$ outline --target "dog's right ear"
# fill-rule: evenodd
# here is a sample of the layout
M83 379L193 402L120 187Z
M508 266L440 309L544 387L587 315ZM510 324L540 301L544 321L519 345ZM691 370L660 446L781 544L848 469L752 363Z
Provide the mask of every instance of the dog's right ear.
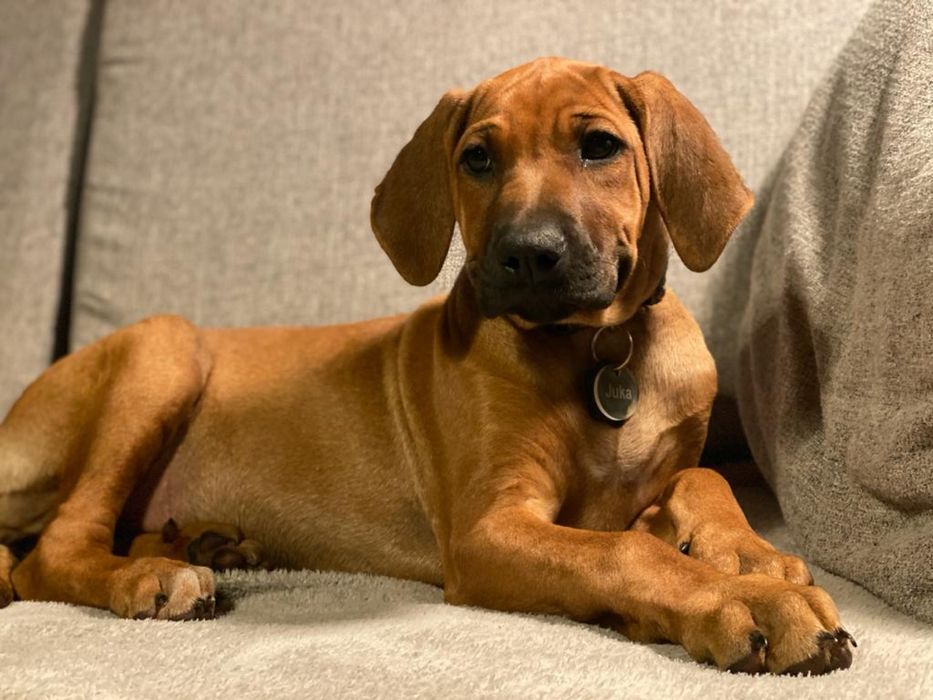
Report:
M429 117L419 126L411 140L401 150L380 185L376 188L371 207L371 226L379 243L403 278L413 285L423 286L434 280L441 270L451 242L455 221L451 184L452 172L451 155L462 127L469 97L468 93L452 91L444 95Z

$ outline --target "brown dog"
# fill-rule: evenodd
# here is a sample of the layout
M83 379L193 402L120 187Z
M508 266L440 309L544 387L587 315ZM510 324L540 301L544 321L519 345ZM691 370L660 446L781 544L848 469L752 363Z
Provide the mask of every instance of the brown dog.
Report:
M852 651L833 604L798 558L779 553L752 531L722 477L696 467L716 386L716 369L697 326L673 293L662 294L669 239L687 266L700 272L713 263L753 200L704 118L667 80L650 72L629 79L599 66L542 58L464 92L448 92L400 153L373 199L372 222L377 238L406 281L424 285L438 274L458 222L468 260L451 294L409 315L338 327L200 330L178 317L156 317L126 328L56 363L28 388L0 428L0 533L6 541L42 529L37 545L11 575L18 597L106 607L121 616L172 619L211 616L215 583L210 569L189 564L173 537L139 540L129 559L112 553L117 518L154 533L170 518L190 528L203 521L228 522L262 543L273 565L373 572L443 585L448 602L606 621L636 640L669 640L682 644L694 658L739 671L822 672L849 666ZM606 385L584 384L595 357L612 359ZM0 547L0 581L8 581L13 559Z

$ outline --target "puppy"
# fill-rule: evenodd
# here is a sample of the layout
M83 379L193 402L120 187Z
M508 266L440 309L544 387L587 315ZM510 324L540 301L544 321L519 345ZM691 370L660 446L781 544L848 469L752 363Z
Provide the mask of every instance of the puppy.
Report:
M241 537L262 542L271 565L372 572L442 585L448 602L505 610L554 613L611 624L633 639L676 641L698 660L746 672L823 673L851 664L850 640L831 601L798 558L780 553L752 531L723 478L697 465L716 388L716 370L697 325L663 281L670 243L690 270L710 267L753 200L705 119L665 78L648 72L630 79L600 66L543 58L507 72L465 92L448 92L399 154L372 200L372 226L379 242L407 282L422 285L436 278L458 223L468 258L450 294L404 316L328 328L199 329L179 317L156 317L123 329L56 363L29 387L0 427L1 517L5 541L42 531L34 550L16 567L4 549L0 578L23 599L56 600L107 608L124 617L183 619L213 615L214 580L210 569L185 560L189 548L145 534L128 558L113 553L117 520L154 533L171 518L195 538L200 522L227 523Z

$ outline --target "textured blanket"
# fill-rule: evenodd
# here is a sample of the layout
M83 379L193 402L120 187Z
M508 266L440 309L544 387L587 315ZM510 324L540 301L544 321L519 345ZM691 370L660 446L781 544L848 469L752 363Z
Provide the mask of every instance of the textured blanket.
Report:
M57 604L15 603L0 612L0 698L37 700L48 698L332 698L693 698L891 698L933 698L933 629L898 613L858 586L816 569L815 580L834 596L846 625L860 642L852 669L814 678L731 675L691 662L678 647L637 645L612 632L555 617L507 614L444 605L438 588L380 577L311 572L264 572L223 576L220 586L236 600L233 611L215 621L175 623L119 620L106 612ZM761 490L739 493L758 530L781 547L793 549L773 500Z
M773 180L753 254L750 295L740 335L738 395L742 419L755 457L776 492L789 523L806 555L828 569L857 581L901 609L933 623L933 4L928 0L882 0L873 5L816 94Z

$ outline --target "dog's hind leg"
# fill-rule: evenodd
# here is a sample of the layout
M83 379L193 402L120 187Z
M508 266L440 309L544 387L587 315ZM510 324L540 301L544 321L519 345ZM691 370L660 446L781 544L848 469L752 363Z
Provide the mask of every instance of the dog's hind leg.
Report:
M7 420L0 425L0 544L10 544L31 535L38 534L50 518L56 504L62 462L58 453L62 445L50 441L48 419L55 419L54 406L46 415L46 421L36 421L36 414L30 411L30 390L14 405Z
M45 420L37 420L39 414L32 410L42 403L31 400L37 391L28 391L15 405L6 420L0 424L0 609L9 604L13 598L12 572L18 560L8 546L36 537L53 516L59 495L59 479L63 462L58 454L63 445L55 441L49 423L55 423L56 414L62 407L59 403L45 411Z
M112 554L114 529L119 516L135 485L171 448L194 411L207 380L210 362L194 327L177 317L157 317L124 329L56 364L29 388L3 425L7 433L31 433L49 445L52 466L45 470L61 479L61 501L33 551L12 571L15 593L22 599L61 601L110 609L121 616L178 619L209 616L213 611L214 580L211 570L160 557L130 559Z
M0 491L0 609L9 604L13 598L12 571L18 561L8 545L19 543L39 533L54 512L58 492L52 482L43 480L23 490L6 492ZM5 481L5 476L0 470L0 481Z

